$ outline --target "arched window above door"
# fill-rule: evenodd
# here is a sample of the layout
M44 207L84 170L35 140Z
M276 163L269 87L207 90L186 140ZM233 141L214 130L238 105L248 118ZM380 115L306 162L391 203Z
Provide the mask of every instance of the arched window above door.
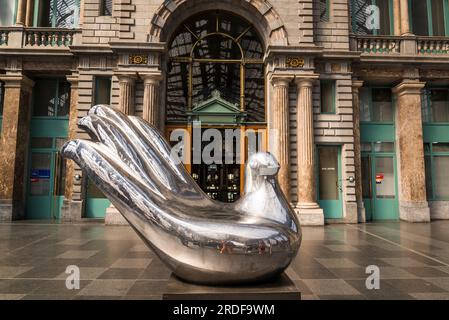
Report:
M169 45L169 58L167 72L167 122L186 122L190 111L219 92L220 97L231 104L236 105L246 114L245 121L252 123L265 123L265 83L263 57L264 59L264 46L253 26L243 19L230 13L219 11L209 11L194 16L183 22L175 33Z

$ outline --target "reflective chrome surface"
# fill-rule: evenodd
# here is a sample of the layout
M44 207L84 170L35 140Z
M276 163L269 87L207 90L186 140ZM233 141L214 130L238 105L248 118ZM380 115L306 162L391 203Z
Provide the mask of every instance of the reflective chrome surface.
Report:
M246 165L245 180L245 193L236 203L224 203L212 200L202 191L182 165L170 156L170 147L156 129L140 118L125 115L107 106L95 106L90 110L89 115L79 121L79 126L88 132L95 142L80 140L69 141L62 148L62 155L74 160L112 202L138 234L174 272L179 277L188 281L206 284L223 284L262 281L280 273L288 266L297 253L301 242L300 226L295 214L278 186L275 177L279 169L279 164L273 156L267 153L257 153L251 157Z

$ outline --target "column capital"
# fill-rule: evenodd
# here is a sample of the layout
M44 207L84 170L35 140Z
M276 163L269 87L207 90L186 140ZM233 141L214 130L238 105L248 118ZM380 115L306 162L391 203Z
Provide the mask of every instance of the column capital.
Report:
M414 80L403 80L402 82L392 89L393 94L399 95L410 94L420 94L425 85L425 82L418 81Z
M79 82L79 76L77 75L68 75L67 74L66 79L71 85L72 90L73 89L78 88Z
M281 86L288 87L294 76L284 75L272 74L270 79L273 86L276 87Z
M159 85L162 80L163 76L159 73L153 73L151 74L139 74L141 79L143 79L145 85L146 84L150 84Z
M296 85L297 83L298 88L306 88L304 87L312 88L313 86L313 81L316 79L312 78L296 78L295 81Z
M119 82L123 83L127 83L134 84L134 83L138 78L137 73L115 73L119 81Z
M363 86L364 82L365 81L353 79L352 82L352 87L353 89L357 89L357 90Z
M7 88L22 88L31 90L34 86L34 81L22 74L5 74L0 76L0 81L4 82L4 87Z

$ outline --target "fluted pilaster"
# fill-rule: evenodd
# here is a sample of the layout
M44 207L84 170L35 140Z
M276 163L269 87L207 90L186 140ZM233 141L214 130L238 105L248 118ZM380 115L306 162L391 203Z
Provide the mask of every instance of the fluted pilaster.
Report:
M274 105L271 114L272 130L274 130L276 142L272 144L273 148L272 152L277 159L280 165L280 169L278 175L278 181L280 186L288 201L290 201L290 142L289 135L290 137L289 122L289 84L290 80L286 78L275 78L272 80L274 89Z
M143 111L143 119L147 121L155 126L159 128L159 118L160 107L159 103L160 99L159 95L160 85L160 81L161 79L159 75L149 75L144 77L144 88Z
M120 97L120 103L119 105L122 112L128 115L134 115L134 107L135 85L135 76L119 75Z

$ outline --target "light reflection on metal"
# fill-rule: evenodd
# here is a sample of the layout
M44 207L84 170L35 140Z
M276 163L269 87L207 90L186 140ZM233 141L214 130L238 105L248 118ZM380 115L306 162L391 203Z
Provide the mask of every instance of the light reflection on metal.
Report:
M250 158L246 166L244 195L235 203L223 203L212 200L202 191L182 165L170 157L170 147L156 129L140 118L125 115L107 106L94 106L88 116L80 120L79 126L88 132L95 142L80 140L69 141L62 148L62 155L74 160L111 201L142 239L178 277L188 281L206 284L224 284L263 281L284 271L298 252L301 240L300 226L296 216L279 187L275 177L279 169L279 164L273 156L267 153L257 153Z

